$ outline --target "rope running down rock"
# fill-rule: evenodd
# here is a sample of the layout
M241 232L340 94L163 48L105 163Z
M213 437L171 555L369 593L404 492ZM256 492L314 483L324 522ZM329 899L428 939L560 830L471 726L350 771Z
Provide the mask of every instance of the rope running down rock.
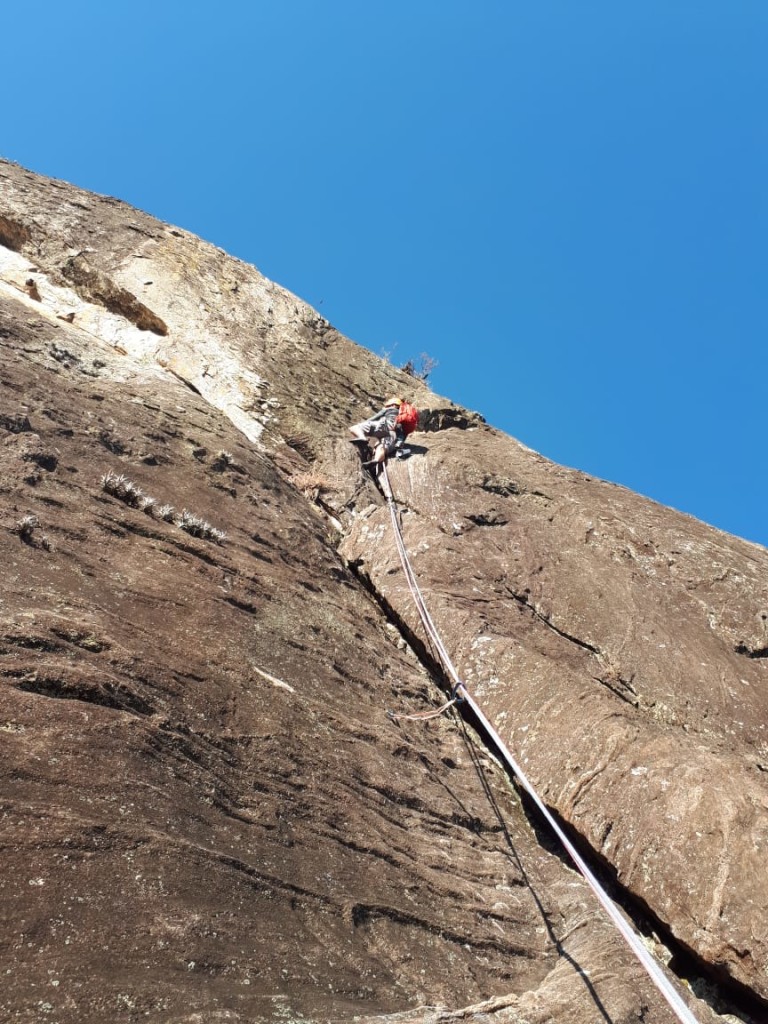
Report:
M385 463L380 463L379 477L390 511L396 545L407 582L426 632L435 647L446 671L454 682L451 700L439 709L417 717L431 718L441 714L452 705L465 702L475 715L501 756L535 804L569 855L575 866L593 891L599 902L676 1016L682 1024L699 1024L696 1018L663 972L659 964L643 944L640 938L620 913L581 856L556 821L511 753L461 680L448 654L426 606L408 556L398 520L396 506ZM390 716L394 718L416 718L417 716Z

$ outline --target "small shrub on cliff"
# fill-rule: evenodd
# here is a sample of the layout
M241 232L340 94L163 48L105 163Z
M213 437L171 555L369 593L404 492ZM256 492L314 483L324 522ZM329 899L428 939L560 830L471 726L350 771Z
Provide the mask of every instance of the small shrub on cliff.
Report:
M418 364L412 359L407 360L405 364L401 366L401 370L423 383L427 383L429 377L432 371L439 365L437 360L425 353L421 353Z
M314 501L318 499L322 493L327 492L330 488L328 480L317 472L310 471L292 476L292 481L299 490L307 497Z
M234 462L234 457L229 451L221 450L216 455L211 465L211 468L218 472L222 472L231 467Z

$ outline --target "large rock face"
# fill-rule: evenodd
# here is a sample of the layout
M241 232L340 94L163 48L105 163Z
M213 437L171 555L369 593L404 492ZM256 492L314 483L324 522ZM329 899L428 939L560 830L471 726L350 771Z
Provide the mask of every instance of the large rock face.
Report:
M118 203L0 162L0 520L4 568L0 585L0 709L3 845L0 1019L12 1021L133 1021L440 1020L669 1022L673 1015L472 728L453 712L428 723L389 719L386 710L415 711L441 703L440 683L400 569L385 503L344 434L392 390L408 390L426 413L413 456L390 467L405 536L423 592L464 680L538 787L642 926L664 938L698 1020L768 1020L768 883L763 866L768 838L768 552L620 489L552 464L342 337L307 305L220 250Z

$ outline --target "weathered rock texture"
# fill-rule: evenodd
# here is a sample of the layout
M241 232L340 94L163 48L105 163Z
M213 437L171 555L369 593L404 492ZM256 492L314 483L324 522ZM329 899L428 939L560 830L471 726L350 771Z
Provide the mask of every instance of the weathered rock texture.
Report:
M555 466L347 340L303 302L213 246L112 200L0 163L0 680L3 870L0 882L0 1019L21 1022L365 1020L543 1022L669 1022L673 1016L471 727L453 713L428 723L389 720L386 709L420 710L444 699L397 561L386 505L344 432L390 391L407 389L426 412L412 457L390 467L406 538L425 596L464 679L538 786L643 926L662 935L691 984L687 997L702 1023L738 1009L743 1019L768 1020L768 881L764 867L768 828L768 552L613 486Z

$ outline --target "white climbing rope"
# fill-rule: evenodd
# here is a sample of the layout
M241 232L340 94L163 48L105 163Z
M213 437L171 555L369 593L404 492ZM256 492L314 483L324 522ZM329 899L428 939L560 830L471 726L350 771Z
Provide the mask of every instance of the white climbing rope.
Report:
M398 520L396 506L385 463L381 463L379 477L390 511L396 544L404 573L426 632L438 653L445 669L455 684L451 700L440 709L440 714L452 705L464 701L471 709L496 747L501 756L535 804L567 852L580 873L593 891L599 902L676 1016L682 1024L700 1024L662 970L658 962L646 948L638 935L624 918L543 802L522 769L461 680L448 654L426 606L411 565Z

